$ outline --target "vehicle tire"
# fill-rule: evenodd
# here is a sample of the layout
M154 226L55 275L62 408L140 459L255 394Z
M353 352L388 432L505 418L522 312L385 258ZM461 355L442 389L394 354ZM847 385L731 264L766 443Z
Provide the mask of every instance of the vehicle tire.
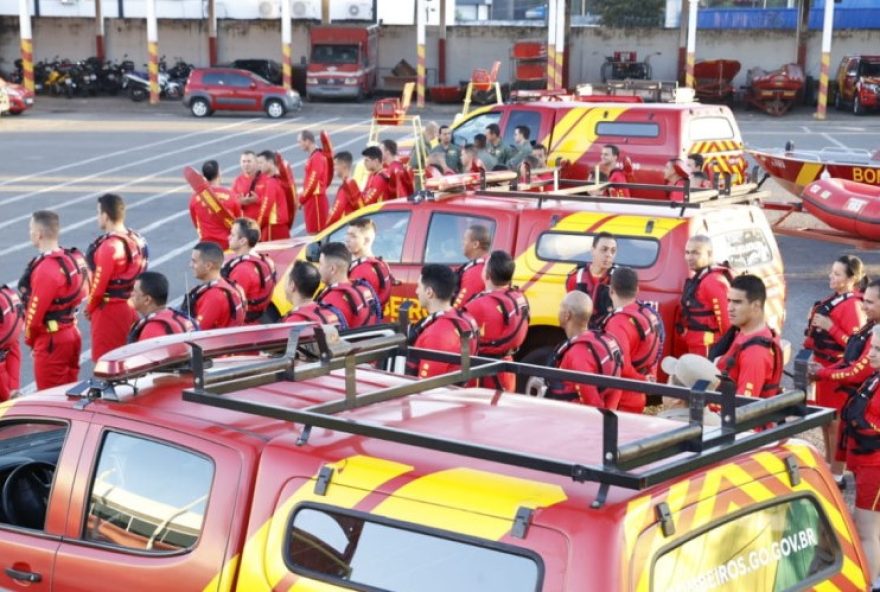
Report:
M861 102L858 94L855 94L853 100L853 115L859 116L864 115L866 111Z
M275 99L271 99L266 102L265 109L267 116L273 119L277 119L283 117L287 111L284 106L279 100Z
M834 95L833 103L836 110L841 111L842 111L844 107L842 102L841 95L840 91L836 91Z
M200 118L205 117L211 114L210 104L203 98L196 98L191 101L190 109L193 116Z
M133 102L141 102L145 100L149 97L149 93L145 87L138 85L129 87L129 96Z
M525 375L517 375L516 391L531 396L543 396L545 383L544 379ZM530 364L546 366L555 348L552 346L542 346L533 350L527 354L519 361L525 364Z

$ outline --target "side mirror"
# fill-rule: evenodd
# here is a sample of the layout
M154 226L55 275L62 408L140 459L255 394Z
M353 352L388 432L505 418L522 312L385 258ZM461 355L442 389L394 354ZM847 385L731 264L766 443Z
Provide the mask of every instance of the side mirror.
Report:
M313 242L306 245L305 256L306 260L313 263L318 263L319 261L321 249L321 242Z

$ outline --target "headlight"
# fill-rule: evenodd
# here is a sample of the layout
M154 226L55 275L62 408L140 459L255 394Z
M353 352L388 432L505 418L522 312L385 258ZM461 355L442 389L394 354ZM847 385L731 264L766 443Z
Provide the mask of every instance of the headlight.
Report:
M295 90L291 90L288 90L288 96L295 99L299 98L299 93Z
M312 85L317 85L318 83L318 79L313 77L308 77L307 80L307 84Z
M353 85L358 84L358 79L354 77L348 77L344 79L344 84L347 85Z

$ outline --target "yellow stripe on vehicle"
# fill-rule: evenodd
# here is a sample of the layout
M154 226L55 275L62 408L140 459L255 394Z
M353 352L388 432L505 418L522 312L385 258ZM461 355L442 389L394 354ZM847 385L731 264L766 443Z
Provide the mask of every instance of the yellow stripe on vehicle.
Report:
M604 121L614 121L628 109L626 107L600 108L593 108L584 115L581 110L573 109L564 117L561 125L571 125L568 120L570 117L579 118L567 133L561 134L554 130L553 137L555 144L551 152L566 155L573 161L578 160L588 151L597 140L596 128L598 123ZM558 124L556 129L561 128Z
M837 586L831 582L827 580L816 584L812 589L816 592L841 592Z
M5 402L0 403L0 419L12 408L16 401L14 398Z
M305 501L326 502L332 499L333 505L342 508L352 508L383 484L412 470L411 466L383 459L357 455L327 465L335 470L326 496L317 495L314 491L317 475L308 480L288 499L279 504L274 514L246 541L242 554L242 562L238 585L239 589L256 590L274 588L289 572L284 562L283 544L287 531L287 517L296 505Z
M817 163L804 163L801 168L795 181L796 184L800 186L804 186L814 181L819 175L824 165Z
M236 554L233 558L226 562L221 571L202 589L206 592L210 591L215 592L223 592L230 591L234 589L236 571L237 571L240 555Z
M511 530L517 510L521 507L543 508L563 502L568 498L560 486L465 468L457 468L432 473L404 485L378 505L372 513L376 515L490 540L498 540Z

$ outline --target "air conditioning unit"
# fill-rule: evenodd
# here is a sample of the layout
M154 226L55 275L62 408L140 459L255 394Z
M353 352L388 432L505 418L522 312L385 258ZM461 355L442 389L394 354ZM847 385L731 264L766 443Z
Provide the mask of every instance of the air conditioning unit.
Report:
M281 17L281 11L280 4L275 0L261 0L259 4L259 18L266 19L276 19Z
M373 8L373 3L368 0L346 0L339 2L333 2L331 5L330 16L333 21L355 20L366 21L374 21Z
M322 21L321 13L322 9L321 0L293 0L292 5L292 19L315 20Z

